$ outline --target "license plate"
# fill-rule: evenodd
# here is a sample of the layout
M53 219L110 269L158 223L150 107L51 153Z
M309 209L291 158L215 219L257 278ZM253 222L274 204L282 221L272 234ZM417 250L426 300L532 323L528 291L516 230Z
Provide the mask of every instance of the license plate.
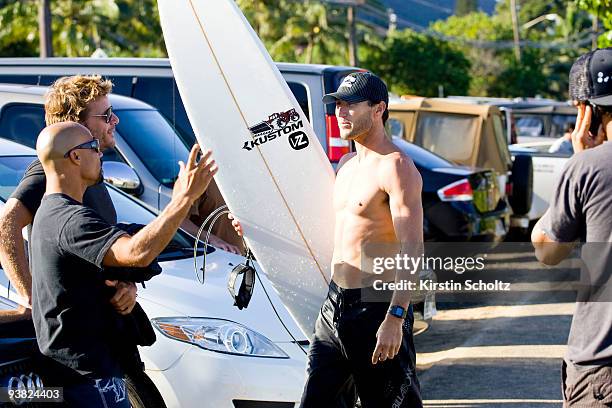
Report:
M424 303L424 320L428 320L432 318L437 314L437 311L435 301L435 294L431 294L426 296Z

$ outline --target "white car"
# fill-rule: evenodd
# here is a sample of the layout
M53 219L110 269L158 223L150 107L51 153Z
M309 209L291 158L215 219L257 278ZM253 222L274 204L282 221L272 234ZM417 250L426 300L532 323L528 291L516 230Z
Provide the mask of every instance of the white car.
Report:
M293 407L299 402L305 378L307 340L292 319L263 273L259 272L252 299L247 309L240 310L235 307L227 288L228 276L233 267L243 261L242 257L209 247L203 286L196 278L193 255L194 238L180 230L159 259L164 272L146 283L146 288L139 287L138 300L156 328L157 340L153 346L140 348L148 377L152 380L155 390L147 395L130 395L133 407L159 406L174 407ZM26 167L35 157L35 150L4 140L0 140L0 198L3 205L20 180ZM115 188L109 187L110 194L117 211L119 222L147 224L155 217L154 213L136 200ZM0 273L0 295L18 302L23 302L11 287L4 273ZM163 402L145 403L157 390L162 395ZM202 255L195 260L201 267Z
M511 154L515 154L528 155L532 157L533 169L533 195L531 209L527 215L531 224L535 223L538 219L542 217L548 208L556 183L567 161L571 156L571 154L559 153L547 153L554 141L547 140L545 141L521 143L508 146Z

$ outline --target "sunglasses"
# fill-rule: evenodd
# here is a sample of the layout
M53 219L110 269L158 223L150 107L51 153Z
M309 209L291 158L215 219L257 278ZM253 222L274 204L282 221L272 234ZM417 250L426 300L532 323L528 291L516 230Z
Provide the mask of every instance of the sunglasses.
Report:
M70 149L65 153L64 158L68 158L70 153L74 150L81 149L89 149L94 150L98 153L100 153L100 144L99 140L94 138L93 140L77 145Z
M91 115L89 116L96 117L104 117L107 124L110 123L111 120L113 115L113 108L111 105L103 114L99 114Z

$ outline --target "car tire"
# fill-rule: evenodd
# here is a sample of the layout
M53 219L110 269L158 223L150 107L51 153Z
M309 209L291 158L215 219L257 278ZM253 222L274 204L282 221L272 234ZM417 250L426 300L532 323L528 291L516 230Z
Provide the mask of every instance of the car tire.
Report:
M512 194L509 198L509 200L513 213L517 215L522 215L526 214L530 211L533 197L533 164L531 156L525 155L515 155L512 171Z
M132 408L166 408L166 406L161 395L152 381L143 371L138 373L131 373L126 375L126 386L129 400Z

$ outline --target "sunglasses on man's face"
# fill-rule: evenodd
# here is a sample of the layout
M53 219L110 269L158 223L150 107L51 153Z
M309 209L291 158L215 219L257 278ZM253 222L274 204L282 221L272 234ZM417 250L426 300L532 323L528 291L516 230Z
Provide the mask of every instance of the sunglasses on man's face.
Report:
M91 115L89 116L96 117L104 117L107 124L110 123L111 120L113 115L113 107L111 106L102 114L97 114Z
M94 150L98 153L100 153L100 144L99 140L94 138L93 140L77 145L70 149L65 153L64 158L68 158L70 153L74 150L81 149L89 149Z

